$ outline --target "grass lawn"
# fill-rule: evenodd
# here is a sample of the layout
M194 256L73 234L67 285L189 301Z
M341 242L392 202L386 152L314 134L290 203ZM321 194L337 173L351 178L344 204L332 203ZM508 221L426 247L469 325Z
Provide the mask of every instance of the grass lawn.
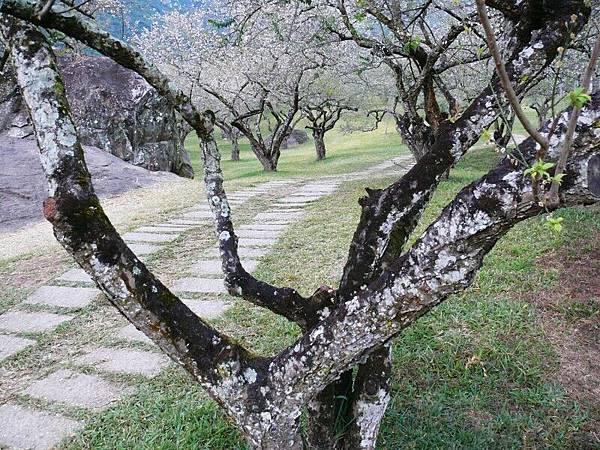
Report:
M561 280L552 265L546 263L557 253L600 233L600 212L596 209L567 209L558 214L565 218L563 233L553 234L544 227L542 216L521 224L509 233L489 255L472 288L452 298L406 331L395 343L392 400L382 426L378 449L584 449L600 448L589 432L600 419L598 408L576 402L553 377L560 365L560 356L548 339L543 311L531 298L556 295ZM205 449L218 450L246 448L233 428L223 417L217 406L180 370L176 369L140 386L134 395L93 419L66 449ZM275 251L260 263L256 276L270 282L293 286L306 295L322 284L336 285L359 214L357 199L363 194L364 182L345 183L338 193L311 206L312 214L288 229ZM278 177L352 170L394 155L390 137L382 133L367 137L355 134L351 143L333 147L328 162L316 163L309 145L283 153L280 172L268 177ZM292 342L299 335L296 327L268 312L239 301L216 325L252 348L265 352L273 352ZM461 187L482 175L493 164L496 157L490 150L469 153L438 191L427 210L417 236ZM227 179L259 176L260 167L245 148L242 163L224 163ZM579 314L597 318L599 301L592 309L573 306ZM558 321L552 331L561 339L564 327L577 326ZM343 138L332 134L331 141ZM393 180L383 180L380 187Z
M246 138L240 140L240 161L235 162L230 160L231 144L226 140L218 138L217 143L222 156L222 164L225 180L230 181L243 180L258 181L299 176L317 176L321 174L337 174L355 171L369 165L388 160L397 155L401 150L401 141L391 122L380 126L378 130L370 132L357 132L345 135L335 129L326 134L325 139L328 151L326 160L317 161L313 142L311 137L307 143L282 151L277 172L271 173L265 172L252 151ZM185 144L191 159L195 171L199 177L203 173L198 148L198 140L195 133L190 133Z

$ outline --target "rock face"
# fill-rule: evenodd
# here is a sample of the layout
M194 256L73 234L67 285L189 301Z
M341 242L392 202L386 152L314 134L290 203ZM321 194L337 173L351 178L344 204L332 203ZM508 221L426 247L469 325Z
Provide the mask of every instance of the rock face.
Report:
M16 83L14 74L11 67L7 64L3 72L0 72L0 133L5 133L10 137L21 138L25 138L33 134L33 130L29 123L28 116Z
M287 148L299 145L306 143L309 139L307 133L303 130L297 130L295 128L284 142L282 147L287 149Z
M22 139L0 136L0 232L13 231L31 223L44 221L41 204L47 198L47 182L41 166L38 147L33 139ZM102 198L116 196L133 189L148 187L158 183L187 183L173 173L163 172L153 172L127 163L114 156L96 148L84 146L86 164L91 173L93 186L97 194Z
M69 100L82 142L86 145L97 147L135 165L154 171L168 171L192 179L194 174L188 155L184 148L184 140L190 129L164 99L138 75L103 57L77 57L62 58L59 62ZM14 80L9 76L0 82L0 114L6 110L5 120L0 119L0 133L6 130L10 136L23 137L30 134L22 101L14 85Z
M293 129L287 139L283 141L281 148L286 149L306 143L309 139L308 134L303 130ZM270 134L267 138L267 142L270 143L273 136Z

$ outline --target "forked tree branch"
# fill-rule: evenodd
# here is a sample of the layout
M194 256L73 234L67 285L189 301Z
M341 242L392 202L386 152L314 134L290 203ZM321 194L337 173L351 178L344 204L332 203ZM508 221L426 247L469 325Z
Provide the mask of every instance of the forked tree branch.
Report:
M161 283L132 252L119 235L105 214L94 191L82 148L70 110L54 54L45 36L34 27L6 15L0 15L0 32L12 49L11 60L17 74L17 80L30 114L40 150L40 156L49 187L49 196L44 203L44 215L52 224L56 238L94 280L111 302L125 317L150 338L170 357L195 377L219 403L227 405L246 388L240 378L245 371L263 365L263 359L250 353L233 340L217 331L203 321ZM217 389L222 384L231 386L228 392ZM226 409L231 413L231 405Z
M549 202L554 203L559 203L558 195L561 182L560 177L564 172L570 151L573 144L573 139L577 125L581 112L581 107L575 104L571 115L567 132L565 136L564 143L555 168L555 175L549 193ZM589 61L587 67L582 76L581 85L585 94L589 94L593 75L597 69L597 65L600 57L600 36L596 41Z
M187 95L127 43L100 29L93 19L88 18L76 10L59 14L51 8L41 20L35 14L35 0L4 0L0 5L0 13L5 13L44 27L57 30L87 45L141 76L173 105L183 118L198 134L203 158L213 158L204 162L205 168L206 194L215 216L224 270L229 291L232 295L239 296L262 307L270 309L303 327L307 326L307 316L314 317L319 297L306 299L292 288L280 288L258 280L243 270L237 252L237 240L231 220L230 209L224 189L218 151L212 135L214 115L211 111L199 112Z

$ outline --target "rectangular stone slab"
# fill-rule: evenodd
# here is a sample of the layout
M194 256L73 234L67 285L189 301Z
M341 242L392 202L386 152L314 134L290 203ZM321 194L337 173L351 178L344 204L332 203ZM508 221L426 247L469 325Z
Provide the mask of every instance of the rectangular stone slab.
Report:
M81 423L61 415L48 413L14 404L5 404L0 406L0 448L47 450L54 448L64 439L74 434L77 429L81 427Z
M238 249L238 254L240 257L259 258L265 255L269 252L269 249L263 248L245 248L243 247ZM216 249L211 249L207 252L207 256L216 258L220 258L220 254L219 250L215 248Z
M240 238L265 239L272 239L276 240L282 233L282 231L257 230L256 230L239 227L241 228L237 232L236 230L236 235Z
M157 245L150 244L133 243L127 245L135 255L139 257L144 256L150 255L158 251L162 248Z
M146 336L145 334L140 331L132 324L129 324L119 330L116 337L132 342L140 342L150 344L154 344L151 339Z
M120 386L94 375L83 374L67 370L58 370L47 377L37 381L22 392L32 397L63 404L74 407L80 407L95 410L101 410L111 403L120 399L127 391Z
M192 270L196 273L200 275L215 275L222 276L223 274L221 263L221 261L217 259L208 259L206 260L202 260L197 262L192 266ZM250 259L246 259L241 261L244 268L248 273L252 273L256 268L258 264L257 260Z
M263 231L283 231L288 228L286 225L275 224L269 223L253 223L251 224L242 225L236 228L236 230L241 231L256 231L254 230Z
M35 312L13 311L0 315L0 329L7 331L19 333L44 333L52 330L59 325L72 319L73 317L68 315L64 315L42 312Z
M203 293L227 293L227 292L222 279L216 278L183 278L176 281L173 285L173 290L178 292Z
M240 248L247 247L271 247L277 242L277 238L271 239L265 238L263 239L241 238L238 244Z
M263 213L260 213L255 216L254 221L277 221L295 219L297 219L303 216L305 212L282 213L284 212L267 212Z
M15 336L4 335L0 334L0 362L5 359L16 354L22 350L35 344L36 342L35 340L23 338Z
M152 227L163 228L171 228L179 230L184 231L191 229L195 227L194 225L185 225L172 223L168 222L169 223L164 223L151 225Z
M77 363L92 366L97 369L109 372L142 375L147 377L151 377L155 376L167 366L169 362L168 358L160 353L130 349L114 348L97 348L75 359Z
M189 300L182 300L195 314L204 319L209 320L213 320L218 318L232 306L229 302L217 300Z
M170 223L178 225L188 225L197 226L209 224L211 222L208 220L202 220L182 219L174 219L170 221Z
M176 234L166 234L150 233L134 232L129 233L125 233L122 237L126 242L138 242L161 243L167 243L174 240L179 236Z
M68 308L82 308L87 306L96 298L100 291L94 288L73 287L51 286L42 286L28 297L24 302L28 304L40 304Z
M193 211L195 212L190 212L183 214L182 218L187 219L197 220L200 219L212 219L214 216L212 212L210 211Z
M63 281L82 283L93 283L93 281L89 275L82 269L78 268L74 268L66 272L57 279Z
M166 233L170 234L174 233L176 234L180 233L185 230L176 226L171 227L163 226L145 226L137 229L137 232L144 233Z

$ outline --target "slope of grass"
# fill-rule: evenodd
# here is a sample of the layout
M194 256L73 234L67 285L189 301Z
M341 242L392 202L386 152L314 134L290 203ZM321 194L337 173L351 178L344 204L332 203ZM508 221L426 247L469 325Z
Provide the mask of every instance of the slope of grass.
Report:
M266 173L250 149L250 145L246 139L240 139L240 161L236 162L230 160L231 145L228 141L218 138L217 143L222 155L222 167L226 181L240 180L256 181L301 176L317 176L323 174L336 174L350 172L387 160L405 151L402 147L400 139L392 124L384 124L377 130L365 133L359 132L345 135L334 129L326 135L327 157L324 161L317 161L312 137L307 143L282 151L277 172L273 173ZM186 141L186 146L196 173L200 175L202 171L198 148L198 140L195 134L191 132Z

